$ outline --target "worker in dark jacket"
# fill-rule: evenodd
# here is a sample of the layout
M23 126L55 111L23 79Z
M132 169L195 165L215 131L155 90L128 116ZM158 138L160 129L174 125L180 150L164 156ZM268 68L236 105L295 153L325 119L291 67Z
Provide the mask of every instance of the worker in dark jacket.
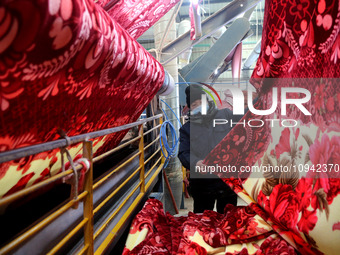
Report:
M190 170L189 188L194 201L194 213L200 213L206 210L214 210L215 199L217 201L216 208L219 213L223 213L224 209L227 204L237 205L237 195L220 178L214 177L208 174L196 173L195 169L198 167L205 167L203 160L215 147L231 130L230 125L217 125L213 128L213 119L224 119L228 120L232 119L234 123L238 122L243 116L233 116L232 110L226 109L217 110L213 102L208 101L206 114L202 116L202 106L201 97L204 92L198 85L189 85L185 91L187 104L190 110L189 115L189 121L183 125L180 131L180 143L178 156L183 166Z

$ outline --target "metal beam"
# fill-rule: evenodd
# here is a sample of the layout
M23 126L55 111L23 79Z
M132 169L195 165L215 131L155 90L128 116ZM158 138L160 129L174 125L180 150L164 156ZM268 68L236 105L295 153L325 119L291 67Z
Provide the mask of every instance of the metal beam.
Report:
M247 11L244 13L243 17L248 19L249 21L250 19L250 18L253 12L256 7L256 4L255 6L251 8Z
M181 69L179 71L182 77L182 78L186 77L186 76L195 65L201 60L204 55L204 54L200 56L199 57L192 61Z
M179 71L182 77L185 77L188 73L200 60L201 62L201 58L205 55L204 54L200 56L199 57L192 61L181 69ZM246 39L252 35L253 35L253 31L251 30L249 30L241 40L242 41Z
M228 2L225 0L212 0L208 1L204 1L206 5L209 4L221 4L226 3ZM190 1L187 1L183 2L182 6L188 6L190 5ZM201 5L203 6L202 2ZM230 2L232 1L227 1L229 2Z
M91 139L94 139L99 137L128 129L145 123L159 118L163 115L160 114L155 116L124 125L107 129L92 132L75 136L69 137L69 141L66 139L60 139L44 143L34 145L3 152L0 153L0 163L13 160L40 153L46 151L71 145Z
M238 44L242 40L249 30L250 25L248 19L244 18L239 18L233 22L231 26L227 29L217 41L209 50L208 52L204 54L196 64L186 75L181 74L185 80L189 82L204 82L208 80L211 75Z
M255 46L253 50L245 61L242 69L246 70L251 68L249 67L253 66L252 65L257 59L260 53L261 49L261 39L260 39Z
M202 37L198 38L194 41L190 41L190 30L175 40L164 47L161 51L160 61L162 65L167 63L189 48L199 43L207 37L213 33L222 26L232 21L241 14L247 11L256 5L261 0L235 0L219 11L202 22Z

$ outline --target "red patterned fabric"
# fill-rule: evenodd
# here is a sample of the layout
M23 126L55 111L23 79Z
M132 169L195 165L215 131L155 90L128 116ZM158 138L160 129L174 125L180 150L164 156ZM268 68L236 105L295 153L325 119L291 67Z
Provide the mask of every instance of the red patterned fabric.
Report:
M16 1L1 1L0 8L0 122L0 152L58 139L58 129L62 130L70 136L122 125L136 120L159 89L164 79L163 67L114 20L98 5L91 0L54 1L38 1L18 0ZM43 153L0 165L0 196L11 193L19 180L21 188L31 184L43 176L51 176L60 170L60 156L58 149L48 153ZM115 146L125 136L125 131L94 140L94 152L100 153ZM81 153L81 145L76 145L69 148L73 155Z
M330 170L331 165L339 167L340 161L340 88L336 79L340 77L339 59L340 55L340 1L292 1L266 1L264 23L260 56L257 62L251 81L261 95L255 109L270 109L273 95L272 88L277 87L279 91L284 87L301 87L309 90L312 96L310 101L303 105L311 112L311 116L304 115L295 107L287 107L287 116L282 117L280 109L270 116L258 116L248 112L243 120L262 119L266 124L259 128L250 128L237 125L205 159L206 165L234 166L239 167L243 165L254 166L282 166L292 170L285 172L261 174L261 178L253 173L234 175L233 179L224 179L243 199L249 202L251 207L278 233L302 254L337 254L340 249L340 232L338 227L340 220L340 173L334 168ZM271 127L267 119L286 119L298 120L298 126L289 128L278 125ZM293 171L302 167L302 171ZM273 80L269 78L281 78Z
M171 9L179 0L165 0L161 1L155 0L122 0L115 4L113 8L108 11L109 15L117 21L132 37L136 39L146 31Z
M195 22L194 17L194 12L198 14L200 17L200 5L199 5L201 1L196 2L198 3L193 3L193 1L190 1L189 14L191 24L190 35L190 40L196 40Z
M94 0L92 1L104 8L107 4L115 3L116 2L120 0Z
M171 254L175 255L182 254L246 254L296 254L295 250L285 241L279 236L275 234L271 228L259 217L255 217L256 213L249 207L237 207L230 205L226 207L224 215L218 213L213 211L206 211L200 215L189 212L189 216L175 217L163 211L163 205L157 200L153 199L149 199L133 221L123 254L126 255L139 254ZM144 240L140 237L145 236Z

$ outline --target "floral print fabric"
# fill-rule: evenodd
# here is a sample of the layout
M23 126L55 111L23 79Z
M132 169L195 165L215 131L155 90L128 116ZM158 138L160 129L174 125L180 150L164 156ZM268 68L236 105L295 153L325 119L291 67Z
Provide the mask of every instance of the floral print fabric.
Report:
M118 22L132 37L136 39L140 36L170 10L179 0L165 0L161 1L155 0L121 0L113 6L107 13Z
M262 220L249 206L245 207L236 207L231 205L227 206L223 215L213 211L206 211L202 214L196 214L189 212L189 216L175 217L163 211L163 205L157 200L153 199L149 199L133 221L123 254L177 254L245 254L296 254L295 249L273 231L271 227Z
M260 175L253 173L243 173L224 180L279 234L302 254L338 254L340 247L340 213L340 175L338 169L340 162L339 152L340 126L340 89L337 79L340 75L339 54L339 33L340 1L266 1L261 53L252 76L251 81L257 89L260 95L255 109L270 109L273 95L272 88L299 87L306 89L311 93L311 99L304 106L310 111L311 116L304 115L297 107L287 107L287 115L282 117L280 108L270 116L258 116L248 112L243 120L256 119L266 121L266 119L292 119L297 121L296 127L272 126L268 122L260 128L251 128L238 125L233 129L205 160L207 165L236 165L285 167L290 170L276 173L264 172ZM295 94L297 99L302 95Z
M50 141L60 138L60 131L69 136L81 134L126 124L136 120L163 83L164 77L163 67L114 20L98 5L91 0L54 1L38 1L19 0L15 1L1 1L0 8L0 121L0 152ZM57 173L60 169L61 156L58 149L5 163L0 165L0 197L11 193ZM99 138L94 140L94 152L98 154L104 152L118 144L125 135L125 131ZM81 154L81 143L68 148L73 156Z

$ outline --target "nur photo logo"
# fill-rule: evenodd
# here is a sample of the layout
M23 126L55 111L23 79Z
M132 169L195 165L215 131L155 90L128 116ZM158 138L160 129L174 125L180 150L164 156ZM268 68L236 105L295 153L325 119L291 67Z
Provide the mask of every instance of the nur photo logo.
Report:
M271 105L269 109L255 109L253 95L254 89L252 86L248 86L246 96L243 92L241 88L231 85L224 85L222 89L230 91L232 99L233 111L233 115L245 115L245 102L247 102L248 110L253 114L260 116L267 116L273 114L279 106L281 116L287 116L287 106L295 107L301 111L303 115L309 116L311 115L310 111L303 105L311 100L311 93L307 89L299 87L271 87L272 101L267 105ZM245 126L254 127L262 127L266 121L270 121L273 128L276 122L280 122L283 127L292 127L297 126L298 122L293 119L279 119L267 119L263 120L259 119L247 119L236 123L231 120L223 119L213 119L213 126L220 125L230 124L231 127L235 125L242 124ZM205 93L201 95L202 113L201 111L202 116L207 114L208 104L207 95L210 97L218 109L217 99L222 107L222 101L216 90L210 85L203 83L196 83Z
M278 88L273 86L272 90L272 98L273 100L270 109L259 110L254 108L253 101L252 93L254 92L253 88L249 87L248 88L247 98L245 99L245 97L241 89L237 87L230 85L226 85L224 90L230 90L232 95L233 109L233 115L245 115L244 102L247 100L249 110L254 114L259 115L269 115L275 112L278 106ZM281 115L286 116L286 105L294 105L305 115L311 115L311 113L307 110L303 104L308 102L311 98L311 94L308 90L304 88L294 87L285 87L281 89ZM201 97L202 103L202 115L206 115L207 103L207 96L203 93ZM305 95L303 98L288 98L287 95L293 93L297 93ZM200 84L207 87L213 91L216 95L222 106L222 102L220 97L214 88L206 84ZM213 96L211 92L203 88L200 88L205 92L212 98L217 107L216 101Z

